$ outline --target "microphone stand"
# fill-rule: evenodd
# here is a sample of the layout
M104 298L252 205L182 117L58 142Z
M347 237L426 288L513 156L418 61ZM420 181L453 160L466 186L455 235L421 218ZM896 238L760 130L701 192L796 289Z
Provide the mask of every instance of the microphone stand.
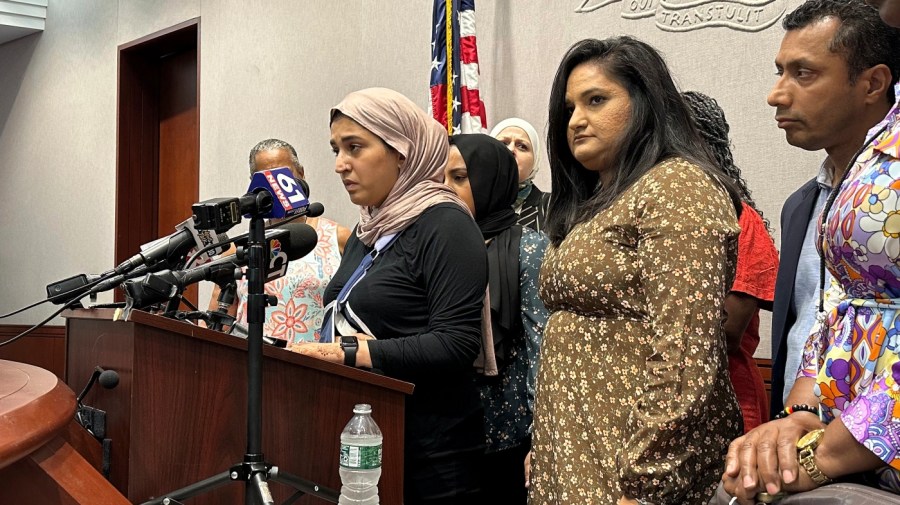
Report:
M242 461L221 473L146 502L141 505L180 505L180 500L189 498L213 489L232 481L243 481L245 485L245 505L276 505L267 484L270 480L288 485L299 491L285 503L292 503L303 494L309 494L329 503L338 503L339 493L283 471L266 461L262 449L262 371L263 327L266 307L270 301L264 292L266 257L264 222L263 218L255 214L251 217L248 242L249 258L247 270L248 290L248 337L247 450Z
M178 289L175 293L169 300L165 306L162 315L165 317L173 318L175 315L181 303L183 293L183 289Z
M218 304L217 310L209 311L209 328L218 331L223 331L224 326L232 326L236 319L228 313L229 308L236 298L236 285L234 281L230 281L224 285L220 285L220 291L217 302Z
M248 289L248 417L247 426L247 452L241 465L246 484L245 504L254 503L253 497L258 495L260 504L274 505L266 480L269 468L266 464L261 448L262 425L261 421L262 379L262 344L263 326L268 298L264 293L265 252L264 239L264 223L261 218L255 217L250 222L249 240L248 244L249 256L247 273Z

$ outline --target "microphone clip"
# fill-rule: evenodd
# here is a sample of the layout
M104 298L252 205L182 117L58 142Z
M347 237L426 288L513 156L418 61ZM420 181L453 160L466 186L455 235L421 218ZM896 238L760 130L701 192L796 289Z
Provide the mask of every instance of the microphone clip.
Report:
M84 388L76 398L76 410L75 415L76 421L96 438L99 440L105 439L106 429L106 412L100 409L84 405L82 402L87 394L98 380L102 387L106 389L113 389L119 384L119 374L112 370L106 370L97 365L92 372L91 376Z
M105 438L106 432L106 412L97 408L82 405L77 408L76 415L76 421L92 435L99 440Z
M222 198L215 198L202 201L192 205L193 220L195 228L199 230L212 230L218 233L222 233L241 223L243 215L248 214L252 216L261 215L272 211L273 199L270 193L263 191L249 193L240 197Z

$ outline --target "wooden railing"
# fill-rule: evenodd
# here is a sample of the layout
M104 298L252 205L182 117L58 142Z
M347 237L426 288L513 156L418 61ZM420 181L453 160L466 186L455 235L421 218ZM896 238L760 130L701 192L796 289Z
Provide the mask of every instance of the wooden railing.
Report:
M771 401L772 375L772 360L763 358L754 358L764 381L768 401Z

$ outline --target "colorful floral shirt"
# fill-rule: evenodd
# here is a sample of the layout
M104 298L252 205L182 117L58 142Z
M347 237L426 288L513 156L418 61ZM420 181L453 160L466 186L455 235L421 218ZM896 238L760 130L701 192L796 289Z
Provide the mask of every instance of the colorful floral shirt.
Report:
M839 417L857 440L889 465L878 472L881 487L900 493L900 119L896 106L889 116L887 130L870 144L858 158L844 182L827 218L824 238L821 245L827 266L844 292L836 307L827 312L822 331L812 334L806 346L799 376L814 378L816 382L814 392L820 397L820 415L825 423Z
M278 305L267 307L264 328L265 335L295 343L302 341L313 342L318 341L325 312L323 306L323 295L326 287L340 264L341 258L337 237L338 224L320 216L314 226L318 235L318 244L312 252L299 260L290 261L286 275L265 284L266 295L275 295ZM239 324L247 324L247 296L246 281L241 281L238 287L240 301L236 318Z
M484 403L488 445L491 452L512 448L522 444L530 434L533 417L536 378L539 365L539 354L542 335L549 313L538 295L538 280L543 259L549 240L541 233L523 227L519 257L521 313L521 323L525 333L510 346L508 363L497 377L479 377L480 394Z

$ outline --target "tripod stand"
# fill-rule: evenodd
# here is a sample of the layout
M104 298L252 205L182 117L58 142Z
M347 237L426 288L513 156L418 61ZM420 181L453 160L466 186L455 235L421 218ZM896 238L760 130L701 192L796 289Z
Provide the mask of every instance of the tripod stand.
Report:
M248 242L249 258L247 269L248 293L248 354L247 359L248 377L247 450L242 461L223 472L144 503L143 505L178 505L180 501L203 493L233 481L245 481L245 505L275 505L268 485L269 481L279 482L290 486L298 491L288 502L292 502L306 493L328 502L337 503L339 494L333 490L325 488L296 476L283 472L265 460L262 450L262 363L263 325L268 298L264 292L264 285L267 249L265 242L264 221L257 213L251 217Z

